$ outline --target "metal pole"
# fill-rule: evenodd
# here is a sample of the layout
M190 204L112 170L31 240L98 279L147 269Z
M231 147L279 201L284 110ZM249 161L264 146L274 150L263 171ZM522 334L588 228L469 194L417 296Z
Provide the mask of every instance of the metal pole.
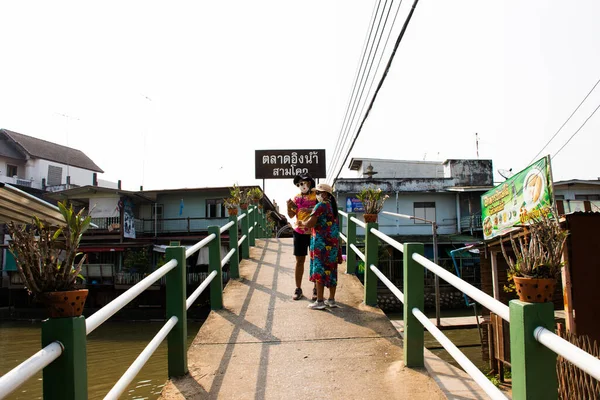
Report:
M434 282L435 288L435 300L436 322L436 326L440 328L440 298L439 275L435 274ZM434 263L438 266L438 255L437 234L437 226L435 222L432 222L433 241Z

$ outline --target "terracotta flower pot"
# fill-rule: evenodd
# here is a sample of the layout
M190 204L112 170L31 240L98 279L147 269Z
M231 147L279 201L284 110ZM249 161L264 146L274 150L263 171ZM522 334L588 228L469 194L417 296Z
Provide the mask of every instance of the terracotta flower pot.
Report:
M59 318L80 316L83 312L84 306L88 293L88 289L81 289L79 290L51 292L42 293L41 298L42 302L45 304L49 318Z
M230 216L234 216L238 214L238 209L236 208L228 208L228 213Z
M247 210L248 208L248 203L240 203L240 208L243 210Z
M554 290L556 283L556 279L550 279L517 277L513 277L517 293L519 295L519 299L524 302L537 303L551 302L553 297Z
M364 221L367 223L377 222L378 214L363 214Z

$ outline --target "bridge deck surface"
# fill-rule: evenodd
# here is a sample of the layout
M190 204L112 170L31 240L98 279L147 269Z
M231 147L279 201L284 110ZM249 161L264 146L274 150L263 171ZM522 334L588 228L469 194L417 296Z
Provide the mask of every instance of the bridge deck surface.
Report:
M292 239L266 239L256 241L256 247L251 248L250 258L240 264L240 280L230 280L224 291L224 309L211 313L194 340L188 352L189 375L168 381L161 395L162 399L379 399L441 399L446 398L425 369L404 368L402 341L396 329L381 310L362 304L363 287L356 277L340 272L336 298L341 308L320 311L308 309L309 299L293 301L295 259L292 253ZM308 263L307 259L303 288L305 293L311 293L312 284L308 280Z

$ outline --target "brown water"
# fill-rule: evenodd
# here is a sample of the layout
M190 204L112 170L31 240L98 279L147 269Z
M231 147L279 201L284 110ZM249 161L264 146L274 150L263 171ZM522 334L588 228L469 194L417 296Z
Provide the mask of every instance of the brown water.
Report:
M161 322L107 322L89 335L87 345L88 369L88 399L102 399L109 391L162 326ZM40 349L40 323L0 321L0 375L6 373ZM165 340L153 355L121 397L133 399L157 399L167 379L167 345ZM42 376L41 371L10 395L6 399L42 399ZM188 321L188 347L201 326L201 322Z

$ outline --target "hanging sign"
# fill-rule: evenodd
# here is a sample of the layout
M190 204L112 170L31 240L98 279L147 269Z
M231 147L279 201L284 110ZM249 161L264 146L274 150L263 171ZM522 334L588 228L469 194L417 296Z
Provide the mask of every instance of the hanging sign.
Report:
M553 206L553 189L551 176L549 156L546 156L521 171L481 196L482 219L484 239L489 239L501 235L517 225L527 225L532 218L539 217L541 213L550 213Z
M326 178L325 150L255 150L255 179L290 179L297 175L309 173L314 178Z

